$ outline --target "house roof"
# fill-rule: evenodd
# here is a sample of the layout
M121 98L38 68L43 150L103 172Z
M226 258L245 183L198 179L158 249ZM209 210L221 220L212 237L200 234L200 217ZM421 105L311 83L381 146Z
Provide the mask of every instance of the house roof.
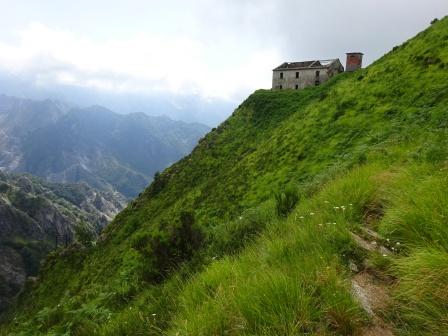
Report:
M286 62L275 68L273 71L282 70L298 70L322 68L327 68L335 62L340 60L338 59L331 59L329 60L315 60L311 61L295 62Z

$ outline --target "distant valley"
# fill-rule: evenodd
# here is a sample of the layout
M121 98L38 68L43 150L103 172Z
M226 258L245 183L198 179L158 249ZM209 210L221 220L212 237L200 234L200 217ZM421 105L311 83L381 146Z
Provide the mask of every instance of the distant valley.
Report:
M116 190L127 198L133 198L148 185L155 173L162 170L190 152L200 138L210 129L206 125L174 121L166 117L154 117L139 113L121 115L99 106L79 108L53 100L35 101L0 95L0 168L7 171L24 172L45 178L54 182L87 182L91 187L101 190Z

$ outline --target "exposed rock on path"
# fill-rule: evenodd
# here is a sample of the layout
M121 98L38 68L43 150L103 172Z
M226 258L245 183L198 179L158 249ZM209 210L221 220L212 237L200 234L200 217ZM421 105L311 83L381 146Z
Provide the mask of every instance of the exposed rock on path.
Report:
M389 293L389 289L391 282L386 280L382 277L377 277L377 271L364 267L364 270L355 274L351 280L351 286L353 294L371 319L371 325L364 327L361 331L361 336L394 336L393 329L381 316L381 311L385 310L391 303L391 299ZM352 238L359 247L370 253L381 253L384 257L393 256L393 252L380 244L383 238L373 231L363 227L360 234L351 233Z

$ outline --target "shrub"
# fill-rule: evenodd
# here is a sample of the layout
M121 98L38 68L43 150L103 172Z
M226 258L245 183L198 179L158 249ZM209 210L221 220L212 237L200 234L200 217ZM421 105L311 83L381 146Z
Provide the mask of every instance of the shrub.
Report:
M278 193L274 195L276 203L276 211L278 216L281 217L287 217L288 214L292 211L299 200L299 195L297 190L293 188L288 188L283 191Z
M167 182L168 182L169 176L166 174L162 174L158 172L157 171L154 175L154 179L152 183L146 191L147 192L149 196L154 197L160 193L164 188Z
M131 246L139 252L143 256L147 263L144 267L143 276L145 280L158 282L171 270L177 265L184 261L189 260L200 247L204 238L202 231L195 225L195 221L194 214L190 211L183 211L179 213L177 220L170 223L163 219L157 227L153 227L151 231L139 232L134 235L131 240Z
M160 225L168 228L164 232L160 231L159 234L153 236L151 243L151 251L153 256L156 269L163 273L170 268L170 265L175 265L192 257L194 253L200 246L203 240L203 232L195 225L195 221L193 213L189 211L182 211L179 215L178 220L170 228L170 225Z
M92 245L96 238L96 234L94 230L87 224L85 222L81 221L74 227L75 238L77 242L87 247Z

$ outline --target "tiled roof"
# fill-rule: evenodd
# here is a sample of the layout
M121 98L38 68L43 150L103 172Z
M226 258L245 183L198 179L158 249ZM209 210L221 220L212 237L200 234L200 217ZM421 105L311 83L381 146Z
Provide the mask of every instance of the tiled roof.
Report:
M274 71L279 70L289 70L293 69L298 70L308 69L319 68L327 68L336 61L338 61L338 59L333 59L331 60L316 60L312 61L294 62L286 62L274 69Z

